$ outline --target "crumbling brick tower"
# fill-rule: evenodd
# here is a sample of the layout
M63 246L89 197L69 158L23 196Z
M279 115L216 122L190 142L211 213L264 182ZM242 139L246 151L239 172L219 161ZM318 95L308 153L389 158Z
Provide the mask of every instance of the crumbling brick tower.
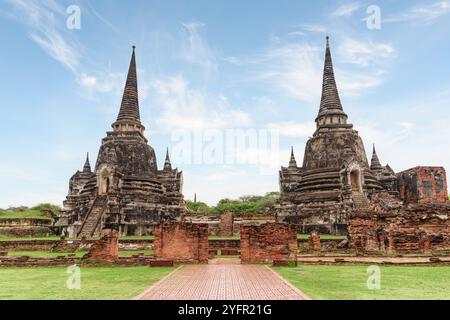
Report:
M162 170L158 170L154 149L150 145L144 135L145 129L140 120L135 53L134 46L122 101L117 119L112 125L113 131L107 132L107 136L103 138L94 172L92 172L87 158L83 171L75 174L70 180L69 193L64 204L64 209L57 224L63 234L72 237L78 237L98 235L105 225L116 225L120 235L143 235L150 234L155 226L163 221L176 220L185 210L185 204L182 192L182 172L172 168L168 152Z
M370 169L363 142L358 133L348 121L348 115L344 112L339 96L334 74L329 41L327 37L321 102L319 112L316 120L316 130L313 136L307 142L302 166L298 167L292 150L289 166L281 168L279 177L281 196L278 214L278 220L285 221L299 225L300 231L308 233L312 230L316 229L326 233L345 233L348 215L354 209L362 210L368 207L368 196L376 191L392 189L395 194L395 186L391 186L396 180L395 173L387 166L382 168L374 151L374 170Z

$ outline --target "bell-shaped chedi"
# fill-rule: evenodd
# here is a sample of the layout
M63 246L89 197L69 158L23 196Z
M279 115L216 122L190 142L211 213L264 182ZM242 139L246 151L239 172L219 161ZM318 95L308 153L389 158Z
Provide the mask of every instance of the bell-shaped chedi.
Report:
M319 111L316 121L316 131L306 144L302 167L295 168L290 160L289 166L280 170L280 178L281 200L280 204L279 219L303 225L304 232L309 232L317 228L325 232L340 233L345 232L346 224L346 215L353 210L367 208L368 204L367 198L372 192L383 189L381 183L370 169L363 142L358 133L348 121L348 117L343 108L339 94L334 72L329 40L327 36L323 76L322 93Z
M167 157L163 170L159 170L154 149L149 144L144 135L145 127L141 124L139 106L136 63L135 46L133 50L121 105L117 119L112 125L113 131L107 132L106 136L102 141L94 171L90 173L90 167L86 163L82 173L77 173L71 180L71 188L64 204L63 214L57 224L63 234L73 237L89 237L100 234L103 228L118 230L120 235L150 235L154 227L162 221L178 219L185 210L185 205L182 193L182 172L172 168Z

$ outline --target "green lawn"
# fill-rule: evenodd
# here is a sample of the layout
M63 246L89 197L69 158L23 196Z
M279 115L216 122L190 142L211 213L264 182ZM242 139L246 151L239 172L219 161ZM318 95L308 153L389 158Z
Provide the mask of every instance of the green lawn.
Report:
M303 265L296 267L278 267L274 269L295 286L313 299L323 299L332 300L341 299L348 300L359 299L363 300L382 299L450 299L450 267L446 266L426 267L402 266L380 266L381 272L381 290L369 290L367 287L367 270L368 266L357 265L349 266L327 266Z
M209 236L208 239L211 240L238 240L240 239L240 235L234 235L232 236Z
M330 239L339 240L343 240L347 238L346 236L342 236L326 234L321 234L320 237L322 239ZM297 237L299 239L308 239L310 238L310 234L298 234Z
M2 236L4 237L0 237L0 241L39 241L44 240L42 241L49 240L55 241L53 240L58 240L61 238L58 236L38 237L6 237ZM69 240L71 239L66 239Z
M71 290L67 289L66 284L69 275L64 267L55 267L53 268L0 268L0 299L5 300L17 299L36 300L42 300L46 299L55 300L88 300L103 299L107 300L118 299L130 299L142 292L143 290L175 269L172 267L162 267L158 268L142 267L129 267L125 268L119 267L97 268L81 267L81 290Z
M18 219L22 219L29 218L45 220L50 220L52 219L41 214L40 210L34 210L28 209L24 211L5 212L1 212L0 215L0 219L12 219L10 218Z
M35 257L49 257L66 256L72 253L68 253L41 251L9 251L7 256L14 257L26 256ZM152 255L154 250L145 249L147 250L119 250L119 257L128 257L139 254ZM86 249L75 252L77 257L81 257L87 253Z
M7 256L14 257L26 256L33 257L49 257L66 256L72 253L62 253L43 251L9 251ZM77 257L80 257L87 253L87 251L77 251L75 253Z

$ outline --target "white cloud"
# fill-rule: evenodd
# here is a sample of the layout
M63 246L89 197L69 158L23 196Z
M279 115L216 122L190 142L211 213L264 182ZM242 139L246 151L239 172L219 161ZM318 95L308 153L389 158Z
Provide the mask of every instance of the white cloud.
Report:
M205 68L208 73L217 70L217 64L215 54L213 50L205 43L200 35L199 30L205 26L205 24L198 22L188 22L186 23L181 23L187 32L187 36L180 52L180 58L190 63L194 64L199 65Z
M180 129L192 130L219 129L227 127L238 127L247 126L251 124L250 116L246 113L239 109L231 107L226 99L221 95L211 95L189 88L189 83L180 75L152 82L152 87L156 90L158 104L163 108L162 113L155 121L161 129L170 131Z
M265 67L258 78L265 81L270 81L276 84L282 91L295 98L302 101L315 101L320 94L322 72L320 66L323 62L318 53L321 49L305 44L287 44L283 46L270 49L264 57L262 63Z
M344 4L340 6L337 9L331 13L332 16L336 16L340 17L345 16L350 16L357 10L361 8L365 4L358 2L353 2L351 3Z
M6 199L0 199L0 207L6 209L4 208L19 206L25 206L32 207L41 203L50 203L62 206L62 199L64 198L64 194L62 192L61 194L49 192L25 192L19 193L11 194L6 201Z
M383 19L383 22L392 23L400 22L423 23L427 23L431 22L436 19L449 13L450 11L450 1L439 1L428 5L419 5L412 8L405 12L394 14L389 15L387 18Z
M320 33L325 33L328 31L327 27L323 26L324 25L312 24L304 24L299 26L304 30L309 32Z
M15 13L14 17L26 25L30 38L53 58L61 63L73 72L78 65L81 55L82 48L73 42L66 41L62 34L56 30L55 26L57 22L56 16L60 16L65 14L64 9L58 2L46 0L41 1L31 0L6 0L11 6ZM60 30L64 30L63 26Z
M324 58L324 49L304 43L287 43L282 46L271 48L259 62L263 67L255 80L269 81L281 90L284 94L301 101L317 102L320 97ZM395 56L395 48L385 44L356 42L350 39L347 45L342 48L339 57L350 54L348 61L337 60L340 63L345 62L367 67L374 65L379 65ZM339 92L344 95L358 95L364 90L377 86L382 82L383 70L370 68L363 72L347 68L335 67L335 71Z
M396 56L396 52L395 48L391 45L386 43L375 43L371 41L367 42L360 41L345 37L340 42L338 49L339 57L342 62L344 62L366 67L370 65L379 63L388 59L390 59Z
M195 173L188 170L184 170L184 186L183 191L186 199L193 199L195 192L197 195L197 200L208 203L210 205L216 205L219 200L225 198L237 199L239 197L245 195L263 195L271 191L276 191L279 189L278 185L277 170L273 171L271 176L260 175L257 171L246 166L235 166L231 167L227 166L218 166L213 168L205 168L203 173Z
M270 130L278 132L282 136L293 137L297 138L304 137L311 137L314 132L316 128L316 125L314 121L310 121L305 123L300 123L293 121L285 121L287 122L269 123L266 128Z
M115 95L119 95L123 92L125 77L126 79L125 73L105 72L99 72L94 75L92 74L81 73L77 75L77 81L81 88L85 89L87 94L85 97L91 97L95 92L106 93L114 93ZM139 93L147 91L145 90L141 90L141 84L139 87Z

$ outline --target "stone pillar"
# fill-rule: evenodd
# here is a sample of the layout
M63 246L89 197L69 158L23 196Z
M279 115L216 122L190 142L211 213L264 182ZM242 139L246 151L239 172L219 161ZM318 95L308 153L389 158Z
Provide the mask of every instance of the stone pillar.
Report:
M119 243L118 238L118 231L113 229L103 229L101 235L101 239L93 243L89 251L83 258L86 259L96 259L108 262L114 262L118 260Z
M226 212L222 214L221 214L220 218L219 227L219 231L218 235L221 236L227 237L228 236L233 236L234 232L234 217L232 212Z
M318 231L315 230L311 232L311 234L309 240L310 251L316 253L320 253L321 251L321 247L320 236Z

